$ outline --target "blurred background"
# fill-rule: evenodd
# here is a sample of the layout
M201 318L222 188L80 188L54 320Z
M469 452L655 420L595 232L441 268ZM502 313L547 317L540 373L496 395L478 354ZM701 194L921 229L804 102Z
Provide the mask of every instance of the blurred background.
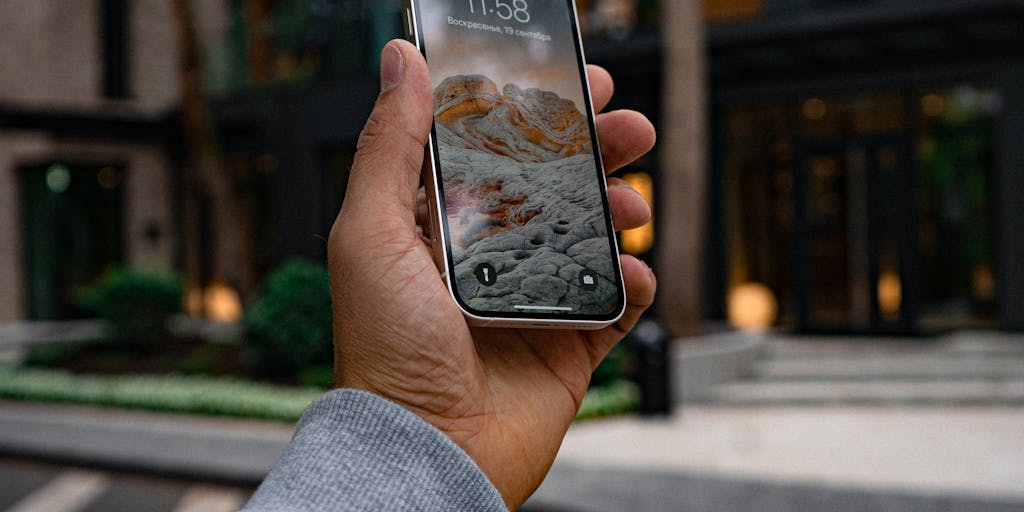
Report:
M649 262L659 275L660 296L647 321L599 370L580 419L570 436L551 477L528 507L532 510L1024 510L1024 335L1024 216L1017 211L1024 189L1024 0L577 0L588 61L609 68L617 83L612 106L646 113L659 129L659 147L620 173L655 206L652 224L620 234L621 248ZM331 383L330 308L325 272L326 238L341 203L358 136L378 92L379 50L403 31L402 2L392 0L0 0L0 483L0 510L229 510L237 506L276 458L302 408Z

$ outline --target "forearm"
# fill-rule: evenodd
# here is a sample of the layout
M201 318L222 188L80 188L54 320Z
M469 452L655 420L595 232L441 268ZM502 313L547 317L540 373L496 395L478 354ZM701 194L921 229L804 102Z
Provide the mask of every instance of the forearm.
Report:
M336 390L315 401L305 412L285 453L266 478L244 510L248 512L281 511L355 511L359 510L474 511L506 511L502 497L470 458L442 433L412 413L378 396L355 390Z

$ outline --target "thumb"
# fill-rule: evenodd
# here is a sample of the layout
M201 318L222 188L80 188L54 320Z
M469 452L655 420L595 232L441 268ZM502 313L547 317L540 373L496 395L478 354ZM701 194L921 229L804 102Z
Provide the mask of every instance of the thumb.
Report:
M359 138L357 150L349 177L343 211L357 216L368 215L367 219L380 220L381 215L399 215L413 227L415 223L415 211L424 151L430 132L433 112L432 90L425 60L415 46L403 40L393 40L386 45L381 54L381 91L374 109Z

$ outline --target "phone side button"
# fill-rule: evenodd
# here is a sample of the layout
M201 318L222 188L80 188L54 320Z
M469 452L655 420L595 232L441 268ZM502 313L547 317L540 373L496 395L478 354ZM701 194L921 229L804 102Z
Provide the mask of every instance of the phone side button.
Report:
M406 35L405 39L410 42L415 43L415 37L413 25L412 20L412 16L410 8L406 7L403 11L403 15L405 26L406 31Z

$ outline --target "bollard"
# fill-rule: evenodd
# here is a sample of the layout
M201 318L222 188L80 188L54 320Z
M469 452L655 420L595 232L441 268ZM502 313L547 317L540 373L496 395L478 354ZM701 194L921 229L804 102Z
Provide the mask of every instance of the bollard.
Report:
M671 388L671 357L670 350L671 344L666 333L656 321L644 320L637 324L625 341L635 351L637 364L634 379L640 389L641 398L640 413L645 416L664 416L670 414L672 405Z

